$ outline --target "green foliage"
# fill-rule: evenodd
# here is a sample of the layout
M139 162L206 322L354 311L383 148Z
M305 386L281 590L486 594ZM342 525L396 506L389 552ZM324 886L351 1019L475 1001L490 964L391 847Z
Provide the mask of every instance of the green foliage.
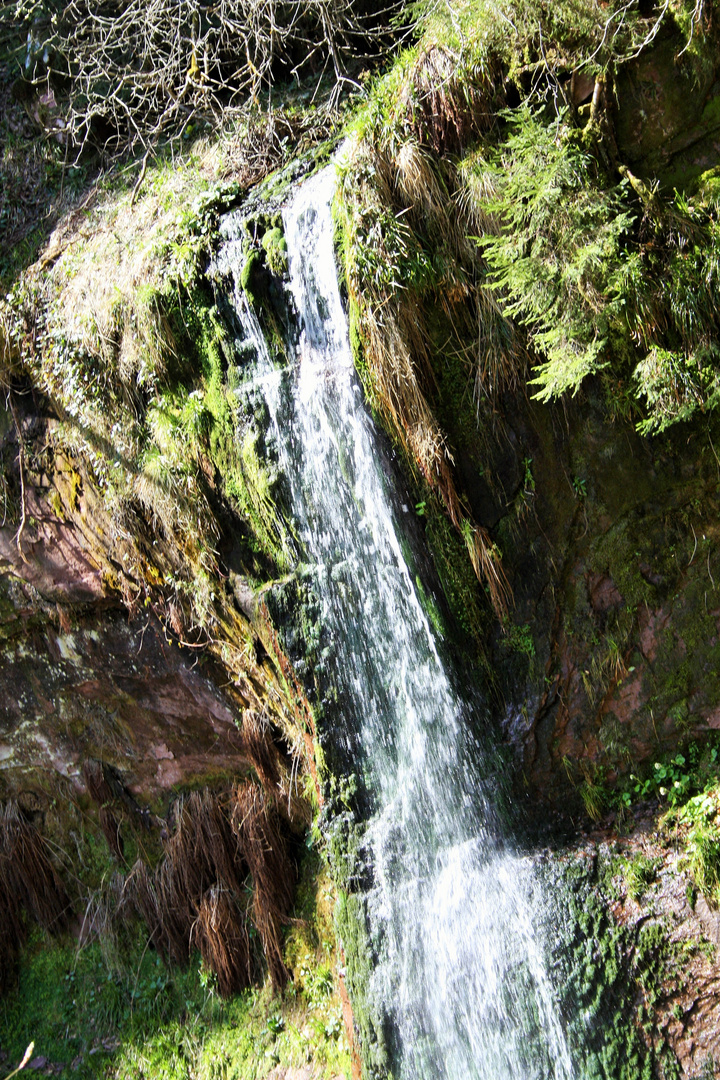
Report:
M650 886L655 880L658 868L658 860L643 855L638 853L624 862L623 873L628 894L634 901L639 901Z
M612 60L616 62L636 50L656 20L643 18L637 10L629 11L623 0L611 0L606 5L595 0L558 0L551 4L533 0L465 0L451 5L439 5L431 0L415 0L410 7L410 14L424 31L426 39L441 40L451 47L467 49L475 64L489 63L497 58L511 74L544 57L552 64L558 56L571 65L582 64L593 73L604 71Z
M720 227L715 197L690 201L678 192L668 204L624 170L627 178L615 187L607 187L593 155L583 148L577 132L563 119L547 125L539 115L524 107L507 114L511 131L496 153L493 195L485 199L484 210L497 218L501 227L478 240L491 269L488 286L497 293L503 312L526 327L529 343L541 359L532 380L541 401L577 390L587 375L607 370L610 385L632 367L636 400L644 399L646 415L638 427L644 434L662 431L672 424L689 418L696 410L714 409L720 400L717 338L720 301ZM640 196L643 214L636 213L631 185Z
M377 207L370 206L357 208L358 217L354 224L352 239L354 250L355 272L365 289L389 294L408 288L422 290L435 282L432 263L419 238L413 231L406 220L398 217L391 206Z
M666 759L654 762L648 775L642 776L633 773L629 774L629 788L622 795L624 804L630 806L635 800L658 796L671 808L677 808L687 803L690 814L694 808L704 806L705 793L715 786L720 775L720 752L715 740L709 740L702 749L696 742L690 743L684 753L678 751Z
M536 654L535 644L531 629L529 624L517 625L519 624L511 624L508 620L504 627L504 632L503 644L510 650L533 659Z
M688 888L688 903L693 907L697 889L715 904L720 903L720 750L716 739L712 738L702 747L696 742L690 742L683 752L676 752L661 761L656 761L646 776L630 773L625 790L614 796L618 807L629 808L638 800L656 797L668 808L661 819L661 829L671 835L691 876ZM629 894L635 898L634 892L643 887L645 870L650 873L649 863L634 861L624 867Z
M636 367L634 374L638 394L646 399L648 416L639 429L645 433L662 431L674 422L687 419L697 410L714 409L720 400L720 377L717 372L719 353L715 343L720 325L720 204L716 195L704 200L702 189L692 202L677 192L669 205L658 205L653 214L652 228L646 242L637 251L628 255L622 268L624 292L633 336L648 350Z
M688 790L701 789L681 804L679 799L672 804L673 808L663 818L663 828L672 831L674 837L682 843L685 861L691 876L691 885L704 894L708 901L716 905L720 904L720 768L716 746L712 748L709 755L695 755L698 759L687 786ZM702 783L703 772L706 779Z
M281 1000L273 996L269 985L223 1002L215 990L213 977L194 955L187 971L167 971L141 934L132 931L119 964L108 967L101 941L78 947L75 942L49 941L36 932L22 957L18 987L0 1000L0 1043L12 1060L18 1060L31 1040L35 1041L35 1053L60 1066L57 1076L93 1080L101 1075L111 1080L194 1080L222 1076L228 1080L260 1080L276 1065L299 1068L311 1062L314 1076L327 1077L350 1076L349 1056L335 984L335 939L332 920L334 890L316 854L310 851L303 860L292 929L285 942L285 958L294 978Z
M35 1053L64 1064L62 1075L95 1078L100 1064L122 1039L141 1040L191 1007L202 1013L212 1006L200 983L197 962L185 973L169 975L154 952L148 951L140 939L135 939L133 957L127 956L124 973L107 969L99 942L79 949L74 945L46 941L38 932L31 940L22 959L18 987L4 997L0 1005L0 1041L13 1058L18 1056L32 1038L35 1042ZM74 1060L77 1069L70 1070Z
M627 187L606 188L600 183L596 163L580 145L573 130L563 122L546 123L526 107L507 115L511 125L510 133L498 151L494 179L495 195L488 199L484 208L502 224L497 234L487 234L478 241L491 270L488 285L498 294L504 313L526 327L531 347L546 360L536 369L535 382L541 400L577 389L584 378L609 363L608 350L617 334L615 327L622 312L615 282L622 241L635 220L627 204Z

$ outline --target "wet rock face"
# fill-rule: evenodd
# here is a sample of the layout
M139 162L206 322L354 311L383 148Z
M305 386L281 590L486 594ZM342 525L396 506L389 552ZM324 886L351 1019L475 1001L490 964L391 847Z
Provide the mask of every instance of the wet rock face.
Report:
M116 766L127 778L133 791L151 799L180 781L244 768L239 734L235 726L233 708L212 682L216 672L205 674L204 662L168 642L156 618L130 618L120 606L107 600L75 610L42 602L32 587L8 575L0 579L0 603L3 612L0 669L0 768L5 774L5 784L12 788L17 771L53 770L73 780L79 777L82 760L94 756ZM68 584L68 566L63 567L64 579Z
M715 730L720 722L720 687L715 674L720 664L720 590L718 466L713 453L715 431L684 429L654 440L639 438L631 423L607 417L600 395L590 385L585 396L561 409L516 401L506 411L507 434L501 459L485 468L501 480L496 489L495 530L514 594L513 626L492 641L493 661L508 737L518 748L522 764L522 788L534 807L544 804L583 813L578 790L587 774L602 770L604 783L640 768L686 742ZM460 466L472 467L469 453Z
M667 835L657 830L656 808L649 803L625 823L629 832L619 839L598 831L575 847L554 853L554 857L540 865L548 886L554 881L560 886L556 893L567 912L555 945L557 961L571 991L567 1016L571 1040L578 1018L583 1026L583 1045L592 1052L595 1032L609 1025L614 1036L608 1041L610 1075L703 1077L715 1075L712 1066L720 1051L719 981L716 959L717 919L702 897L693 895L685 862ZM597 1020L588 1034L587 1019L594 1016ZM634 1053L637 1062L635 1070L627 1067Z
M243 711L220 687L228 684L228 672L204 651L178 645L166 631L149 601L133 600L140 590L122 573L131 556L138 565L138 547L111 526L97 490L72 461L58 454L42 458L38 451L47 437L47 425L30 407L30 399L24 399L21 423L26 449L24 492L26 524L17 546L20 492L15 425L5 424L2 433L8 500L16 506L0 529L0 798L14 796L20 791L53 789L53 777L68 779L79 791L84 789L80 766L90 757L117 768L126 786L143 802L156 802L170 787L243 775L249 769L237 724Z
M693 53L679 33L665 32L656 45L631 62L620 67L615 86L617 105L614 122L620 158L641 176L651 179L659 177L664 188L682 187L703 172L716 166L720 155L720 85L718 64L694 61Z
M167 642L156 619L130 619L121 608L104 605L71 617L66 611L60 617L23 624L23 613L31 610L30 604L18 612L15 634L4 641L0 650L0 774L5 773L5 784L14 785L16 772L55 771L81 785L80 771L83 760L96 757L118 768L132 792L150 802L176 784L246 770L232 708L194 657ZM5 582L5 595L12 594L17 601L27 598L27 587Z

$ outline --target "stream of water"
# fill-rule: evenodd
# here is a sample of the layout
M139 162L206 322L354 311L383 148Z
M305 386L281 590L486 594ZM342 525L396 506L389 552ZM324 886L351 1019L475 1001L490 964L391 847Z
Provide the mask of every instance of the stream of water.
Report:
M284 214L292 293L300 324L297 364L278 373L265 353L263 387L283 471L289 480L293 517L333 645L331 661L344 704L333 735L353 751L375 808L367 829L374 874L367 907L377 958L370 990L392 1022L395 1048L394 1077L412 1080L568 1080L575 1075L562 1028L538 928L541 923L531 861L515 852L496 810L497 794L489 758L475 732L482 729L481 706L462 697L425 613L403 555L404 509L393 493L354 371L336 273L330 206L335 182L332 165L298 187ZM246 307L239 313L262 353L260 331Z

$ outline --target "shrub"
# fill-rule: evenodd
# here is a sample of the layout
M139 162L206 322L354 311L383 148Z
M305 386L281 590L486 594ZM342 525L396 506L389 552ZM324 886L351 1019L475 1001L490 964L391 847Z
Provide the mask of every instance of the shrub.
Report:
M366 60L376 55L382 42L391 39L390 19L400 7L392 4L379 13L353 0L304 0L300 3L256 4L249 0L222 0L214 5L178 4L170 0L133 0L119 5L109 1L73 0L66 6L50 0L0 7L0 43L4 51L21 53L26 87L52 87L52 131L57 139L77 150L92 142L114 152L152 145L160 139L215 127L228 109L257 100L261 90L278 79L312 75L319 80L328 68L333 74L336 91L353 81L346 74L353 58L360 52Z

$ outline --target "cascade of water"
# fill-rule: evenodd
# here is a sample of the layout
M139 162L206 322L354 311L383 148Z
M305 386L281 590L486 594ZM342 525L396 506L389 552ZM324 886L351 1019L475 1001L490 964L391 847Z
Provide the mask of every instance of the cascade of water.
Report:
M406 1080L569 1080L574 1075L538 939L531 863L513 851L494 812L495 789L470 704L455 691L402 555L402 508L394 503L354 371L336 274L330 206L334 184L333 166L301 185L284 214L292 292L300 320L299 365L290 373L290 387L268 373L263 389L291 493L292 512L307 558L313 562L323 621L333 639L335 676L342 689L343 711L333 721L357 760L376 807L367 831L375 874L367 909L379 957L371 989L391 1018L398 1048L394 1074ZM262 337L247 310L244 321L262 351Z

